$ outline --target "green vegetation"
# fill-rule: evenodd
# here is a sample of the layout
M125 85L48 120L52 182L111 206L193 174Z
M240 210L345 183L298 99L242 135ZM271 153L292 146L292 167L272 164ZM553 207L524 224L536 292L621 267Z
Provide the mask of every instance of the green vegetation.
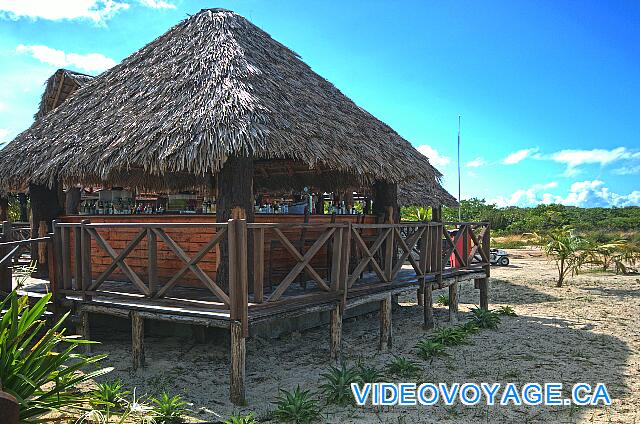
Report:
M418 355L421 359L428 360L433 360L435 357L448 356L446 352L446 346L440 342L435 341L430 339L424 339L417 342L416 348L418 351Z
M421 370L418 364L404 357L395 356L394 359L389 362L386 367L389 373L400 378L410 378L415 375Z
M308 390L301 390L299 386L292 392L282 390L280 395L276 402L276 408L274 415L278 422L292 424L308 424L313 422L317 422L320 414L320 409L317 401Z
M321 375L326 381L319 387L326 398L327 402L332 404L345 405L349 404L353 402L353 398L351 390L351 384L361 382L358 367L349 367L343 362L340 367L332 366L328 372Z
M358 381L361 383L374 383L381 382L384 376L382 372L373 366L368 366L360 362L357 367Z
M122 409L126 403L126 398L132 393L125 389L120 379L112 382L99 383L93 393L93 403L105 405L109 408L114 408L118 410Z
M449 299L447 295L441 294L436 299L435 303L441 306L449 306Z
M461 325L456 327L443 327L435 331L431 339L432 340L441 344L445 346L451 346L463 344L466 342L468 335L467 331Z
M551 258L555 261L558 272L557 287L562 287L564 280L569 273L574 274L581 264L579 252L583 246L583 240L575 235L572 229L567 227L550 230L543 240L542 246L547 256Z
M498 308L497 313L502 316L516 317L517 315L513 307L509 306L502 306Z
M82 340L77 336L66 336L63 324L69 314L67 313L46 330L45 310L51 295L46 295L31 308L26 297L19 297L14 291L0 303L0 310L6 310L0 322L0 389L16 397L20 405L20 422L36 422L44 415L54 411L59 411L66 414L80 414L86 403L91 400L91 393L83 393L77 390L77 385L109 372L111 368L95 369L95 364L107 355L85 356L74 352L79 345L92 342Z
M172 424L180 422L185 412L187 403L183 401L180 395L170 396L168 393L164 392L157 398L152 398L151 400L154 405L153 410L153 414L158 424Z
M253 413L249 413L248 415L233 415L231 416L227 419L222 421L223 424L258 424L258 421Z
M473 308L472 311L472 321L478 328L485 329L496 329L500 321L500 315L495 311L482 308Z

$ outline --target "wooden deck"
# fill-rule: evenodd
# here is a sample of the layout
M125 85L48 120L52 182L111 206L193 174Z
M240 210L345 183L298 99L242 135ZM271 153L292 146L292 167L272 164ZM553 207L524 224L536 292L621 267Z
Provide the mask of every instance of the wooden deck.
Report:
M424 328L433 328L433 289L449 287L449 320L457 320L459 284L472 280L479 291L479 307L488 308L489 247L490 237L488 223L460 223L424 222L373 224L357 222L287 223L253 223L232 219L227 223L193 222L70 222L54 223L54 233L42 239L49 247L51 281L28 284L25 290L30 296L40 296L47 290L53 291L55 308L69 308L77 314L80 334L90 339L89 314L105 314L130 319L132 329L132 358L134 370L144 365L144 320L156 320L229 329L231 337L231 399L238 404L244 402L246 339L257 324L289 319L320 311L330 311L330 351L332 359L339 359L341 350L342 320L345 310L374 302L379 304L380 316L379 350L391 348L392 296L413 291L424 311ZM172 259L171 271L161 275L159 263ZM5 251L30 241L0 243ZM9 253L0 264L0 279L11 257ZM213 255L215 262L199 263L208 255ZM97 253L100 257L100 269L93 268ZM186 230L196 238L184 237Z

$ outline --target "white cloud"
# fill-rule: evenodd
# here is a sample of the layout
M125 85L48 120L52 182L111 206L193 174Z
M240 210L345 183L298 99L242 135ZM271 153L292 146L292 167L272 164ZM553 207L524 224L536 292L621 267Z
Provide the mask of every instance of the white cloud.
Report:
M4 128L0 128L0 142L3 142L6 136L8 135L9 132L10 131Z
M507 164L510 165L519 163L530 155L538 151L538 148L531 148L529 149L522 149L510 154L503 160L503 164Z
M116 61L99 53L80 54L72 53L65 53L64 51L55 49L41 45L20 45L15 49L19 53L23 53L28 54L41 62L58 67L72 66L88 72L101 72L115 65Z
M112 17L121 10L125 10L129 8L129 4L113 0L62 0L58 1L48 0L2 0L0 3L0 17L12 19L18 19L24 17L34 19L57 20L87 19L97 23L102 23Z
M16 20L22 18L51 20L55 21L62 20L88 20L101 25L121 11L129 9L131 5L131 0L5 0L0 0L0 18ZM140 5L154 9L175 9L176 5L164 0L137 0Z
M542 191L558 186L555 182L544 184L537 184L527 189L519 189L507 197L498 196L490 201L501 207L510 206L534 206L542 203L547 204L556 203L570 206L591 207L607 207L640 206L640 191L635 190L625 195L618 194L610 191L603 181L599 180L587 180L574 182L565 196L558 195Z
M7 105L5 103L1 102L0 103L0 112L7 110Z
M623 147L619 147L610 150L604 149L578 150L571 149L563 150L551 154L550 159L559 163L565 164L567 167L563 175L571 177L581 173L576 167L589 164L598 164L602 166L608 165L615 162L625 160L633 160L640 159L640 152L635 152Z
M481 157L478 157L466 163L465 166L469 168L475 168L480 167L486 165L486 161Z
M140 4L144 5L144 6L156 9L174 9L177 7L176 6L172 4L162 0L139 0Z
M417 147L418 151L429 158L429 162L435 167L444 166L448 165L451 161L449 157L442 155L435 149L429 145L425 144Z
M612 173L619 175L629 175L640 174L640 165L637 165L633 166L624 166L613 170Z

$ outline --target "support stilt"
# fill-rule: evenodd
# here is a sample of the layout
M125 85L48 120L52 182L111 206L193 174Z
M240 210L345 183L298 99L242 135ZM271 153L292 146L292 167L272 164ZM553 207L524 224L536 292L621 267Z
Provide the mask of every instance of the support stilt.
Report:
M449 321L453 323L458 321L458 309L459 295L458 291L459 287L459 283L456 281L449 286Z
M79 322L76 330L78 334L82 336L82 339L86 340L90 340L90 330L89 317L89 313L85 311L81 311L79 315ZM85 354L91 354L91 344L83 344Z
M487 277L482 279L478 279L477 281L479 286L480 296L480 308L484 309L488 309L489 307L488 298L488 294L489 286Z
M433 288L431 283L427 283L425 286L424 295L424 323L425 329L430 329L434 328L433 298Z
M391 348L392 344L392 306L391 295L389 294L384 300L380 301L380 339L379 350L386 351Z
M233 321L230 326L231 340L231 349L230 392L230 399L234 404L239 405L245 404L245 370L246 348L246 340L243 334L242 322Z
M137 312L133 311L131 312L132 336L132 362L133 370L136 371L140 367L145 367L144 336L144 320Z
M332 360L339 360L341 353L342 322L342 316L339 303L335 308L330 311L330 335L331 339L330 352L330 356Z

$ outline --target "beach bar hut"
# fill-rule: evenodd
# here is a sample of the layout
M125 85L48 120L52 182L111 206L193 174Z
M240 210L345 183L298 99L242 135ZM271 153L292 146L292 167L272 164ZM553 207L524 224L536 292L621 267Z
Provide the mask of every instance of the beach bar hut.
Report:
M144 363L144 320L153 319L227 328L231 331L231 399L244 402L245 341L255 323L300 316L311 311L330 311L331 356L339 357L343 310L366 303L379 302L381 318L380 349L390 346L391 296L416 289L425 308L425 326L433 325L431 289L450 286L454 317L458 283L474 280L486 305L489 233L487 223L458 223L455 241L439 221L403 223L399 220L399 204L450 205L456 202L440 185L441 174L408 141L346 97L335 86L311 70L297 55L237 13L221 9L206 9L188 18L96 78L60 70L50 79L34 124L3 149L0 158L0 187L11 192L29 191L31 201L33 237L52 232L55 265L50 277L57 304L78 310L82 331L88 334L89 313L106 314L131 318L134 368ZM442 261L454 253L463 266L451 271ZM473 241L470 250L456 248L460 237Z

